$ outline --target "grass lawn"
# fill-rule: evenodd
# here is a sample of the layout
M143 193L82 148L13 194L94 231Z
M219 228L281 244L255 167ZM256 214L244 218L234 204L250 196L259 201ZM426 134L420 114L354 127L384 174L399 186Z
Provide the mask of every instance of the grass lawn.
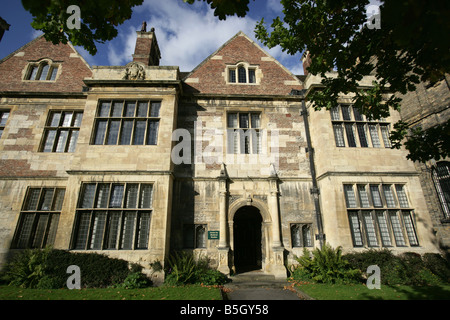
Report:
M315 284L301 284L297 286L297 288L311 297L317 300L450 300L450 285L432 286L393 286L381 285L381 289L369 289L364 285L337 285Z
M59 289L52 290L40 289L25 289L9 286L0 286L0 300L222 300L220 288L191 285L193 286L175 287L153 287L142 289L116 289L112 288L102 289L83 289L79 290Z

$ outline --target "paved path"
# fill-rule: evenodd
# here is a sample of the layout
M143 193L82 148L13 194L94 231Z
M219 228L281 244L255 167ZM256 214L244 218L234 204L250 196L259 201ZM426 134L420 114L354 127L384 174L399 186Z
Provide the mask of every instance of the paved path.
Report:
M254 271L231 277L232 281L224 286L225 297L223 298L230 300L303 300L310 299L307 295L293 288L291 284L284 279L280 280L276 279L272 276L264 274L259 271Z

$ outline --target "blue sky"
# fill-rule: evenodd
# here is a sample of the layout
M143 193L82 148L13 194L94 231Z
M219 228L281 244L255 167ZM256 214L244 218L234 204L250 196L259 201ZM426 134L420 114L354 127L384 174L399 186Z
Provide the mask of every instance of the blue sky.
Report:
M142 22L146 20L148 30L154 26L161 52L161 65L170 66L179 66L181 71L191 71L207 57L238 32L242 31L255 41L254 29L257 22L264 16L266 22L271 22L274 17L282 14L282 8L278 0L262 0L250 1L250 9L245 18L229 17L224 21L220 21L206 3L198 1L193 5L186 4L181 0L145 0L141 6L134 8L132 18L118 27L118 37L104 44L97 44L98 52L95 56L91 56L82 48L77 48L90 65L124 65L132 60L136 36L136 31L140 29ZM24 45L40 34L30 26L33 17L24 10L20 0L3 1L0 16L11 25L10 30L6 31L0 44L0 59ZM303 74L300 54L292 56L286 54L278 47L269 50L260 44L265 50L295 74ZM84 9L80 8L82 17Z

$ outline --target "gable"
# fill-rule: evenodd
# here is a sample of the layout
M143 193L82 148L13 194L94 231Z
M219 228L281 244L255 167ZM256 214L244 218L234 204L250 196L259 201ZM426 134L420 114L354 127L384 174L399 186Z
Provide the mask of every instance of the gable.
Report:
M290 93L292 89L298 90L302 89L302 84L300 80L287 69L243 33L239 32L220 48L206 59L189 74L184 80L185 92L190 93L227 94L270 95L286 95Z
M1 60L0 61L0 92L56 92L60 93L69 92L81 92L83 85L83 79L92 76L91 68L71 44L61 44L55 45L45 40L44 36L40 36L30 42ZM42 75L42 79L36 79L38 75ZM43 75L47 73L47 78Z

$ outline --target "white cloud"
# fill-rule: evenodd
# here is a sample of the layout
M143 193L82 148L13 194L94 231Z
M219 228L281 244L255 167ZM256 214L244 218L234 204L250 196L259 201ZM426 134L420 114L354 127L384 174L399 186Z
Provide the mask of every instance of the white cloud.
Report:
M266 4L268 9L269 9L273 11L278 14L281 14L283 7L283 6L279 0L268 0Z
M213 11L206 2L197 1L192 5L187 4L180 0L145 0L141 6L135 8L133 15L134 26L119 29L118 41L111 42L108 46L108 60L111 65L123 65L131 61L136 39L136 30L140 29L142 21L136 21L138 15L147 21L147 31L154 27L161 54L161 65L179 66L181 71L191 71L199 64L238 32L242 31L252 39L256 41L254 31L257 20L252 18L248 15L244 18L232 16L223 21L214 16ZM264 48L267 52L282 63L288 58L279 47L270 49ZM270 1L274 6L276 1ZM292 69L286 64L287 69Z
M127 29L119 29L118 37L118 41L113 42L122 44L119 49L114 46L112 42L108 44L108 52L107 54L109 63L112 65L122 65L127 63L131 61L135 46L136 42L137 34L136 36L135 28L130 27Z

